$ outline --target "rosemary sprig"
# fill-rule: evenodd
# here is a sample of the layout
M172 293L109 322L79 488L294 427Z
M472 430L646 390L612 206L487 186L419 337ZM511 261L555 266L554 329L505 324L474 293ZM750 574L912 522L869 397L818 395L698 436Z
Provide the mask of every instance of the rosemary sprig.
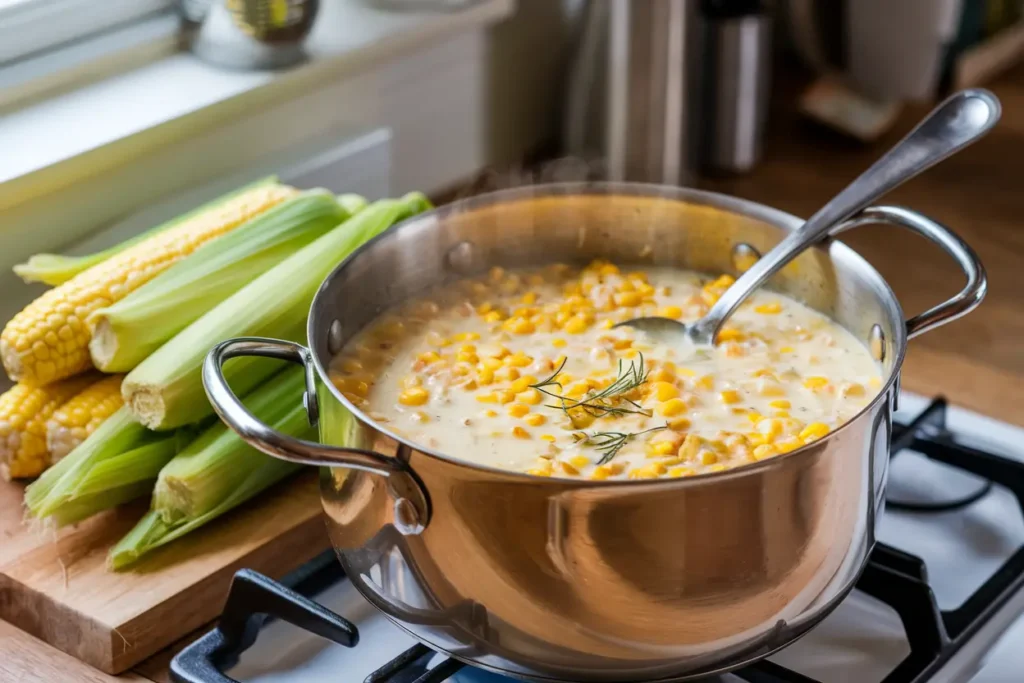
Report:
M664 425L637 432L632 433L616 432L596 432L590 435L583 432L577 433L576 438L578 443L594 446L602 455L597 464L602 465L610 462L631 439L644 434L667 429L669 425Z
M570 399L552 391L548 388L555 386L560 390L564 387L556 380L565 365L565 359L550 377L529 386L559 401L558 405L546 404L546 407L560 409L572 418L570 411L577 408L596 418L629 414L652 415L650 410L643 408L640 404L624 396L646 382L649 372L645 370L642 352L637 362L630 361L629 367L623 370L623 361L619 360L617 379L599 392L587 394L579 400Z

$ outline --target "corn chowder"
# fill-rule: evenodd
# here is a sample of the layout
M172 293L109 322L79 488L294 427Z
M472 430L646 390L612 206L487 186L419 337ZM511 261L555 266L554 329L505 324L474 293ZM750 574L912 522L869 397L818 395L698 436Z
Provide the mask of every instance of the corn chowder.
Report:
M720 471L783 454L824 436L861 411L880 386L879 368L863 345L836 323L792 299L767 291L755 292L726 323L714 348L699 348L687 342L676 348L648 343L643 334L630 328L610 329L615 323L638 316L659 315L690 322L702 317L734 280L726 274L716 279L670 268L625 272L609 262L596 262L581 270L559 265L536 271L508 272L496 267L486 277L455 283L388 312L353 339L331 365L332 380L348 398L386 428L420 445L481 464L535 475L594 479L654 479Z

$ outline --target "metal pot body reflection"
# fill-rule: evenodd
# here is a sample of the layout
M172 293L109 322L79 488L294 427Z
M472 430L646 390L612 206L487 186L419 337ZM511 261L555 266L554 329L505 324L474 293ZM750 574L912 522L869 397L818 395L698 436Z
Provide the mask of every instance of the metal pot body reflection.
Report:
M401 441L352 405L329 382L328 365L340 348L385 309L440 283L498 266L513 268L605 258L626 266L669 266L714 273L737 272L738 254L766 251L802 222L791 216L751 202L698 191L630 184L540 186L478 197L415 217L366 244L326 278L310 309L308 348L267 340L232 340L212 351L204 373L211 399L224 419L252 444L278 457L321 465L321 491L330 537L351 580L367 599L418 640L455 658L500 673L522 678L573 681L684 680L744 665L789 644L826 616L851 589L867 559L883 502L892 416L907 339L968 311L984 294L984 273L972 251L947 229L913 212L893 207L873 207L836 230L882 220L916 230L945 247L968 272L968 284L959 295L921 316L906 321L893 292L877 272L853 251L836 241L804 253L772 280L770 286L826 314L868 345L884 370L881 391L857 417L822 439L791 453L734 470L682 479L615 482L533 477L471 464L473 453L438 453ZM219 364L227 358L252 353L288 358L307 364L307 402L318 410L320 445L274 434L247 417L219 379Z

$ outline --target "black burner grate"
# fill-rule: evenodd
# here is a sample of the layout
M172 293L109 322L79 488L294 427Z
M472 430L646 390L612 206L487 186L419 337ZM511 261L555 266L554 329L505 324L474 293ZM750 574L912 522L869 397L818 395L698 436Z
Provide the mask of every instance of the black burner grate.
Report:
M966 643L983 629L1009 600L1024 587L1024 547L1020 548L957 609L941 611L928 582L925 564L920 558L883 544L876 544L856 588L892 607L903 622L911 652L881 683L925 683L960 653ZM247 569L236 573L219 626L185 649L171 663L171 677L179 683L236 683L222 671L234 665L242 652L252 645L267 617L281 619L340 644L353 648L359 640L356 626L306 597L343 578L342 570L331 555L291 580L292 589ZM1015 496L1024 514L1024 463L959 444L946 427L946 400L939 398L908 425L894 424L892 454L907 448L1007 488ZM436 653L422 645L416 645L372 673L364 683L442 683L465 665L448 658L428 669L428 664ZM748 683L818 683L812 679L766 660L733 673ZM943 509L968 505L989 490L990 483L970 501L957 501Z

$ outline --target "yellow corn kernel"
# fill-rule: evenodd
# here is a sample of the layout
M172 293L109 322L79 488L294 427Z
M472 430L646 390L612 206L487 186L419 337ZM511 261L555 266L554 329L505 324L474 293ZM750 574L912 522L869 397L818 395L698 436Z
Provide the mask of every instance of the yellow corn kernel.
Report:
M727 274L723 274L712 283L711 282L712 286L725 289L729 287L735 283L735 278Z
M411 416L414 421L421 423L425 423L430 421L430 417L425 413L421 411L415 411Z
M720 401L726 404L733 404L741 402L741 397L738 391L729 389L731 390L724 390L719 393L719 397Z
M491 370L486 368L479 371L477 375L477 379L480 385L489 385L493 383L494 379L494 372Z
M789 418L790 416L789 411L783 410L778 410L773 413L773 417L780 418Z
M580 469L584 468L590 464L590 460L586 457L582 455L577 455L570 458L568 462L576 468Z
M874 389L880 388L881 384L881 378L877 376L872 376L868 381L868 385Z
M554 347L559 348L564 348L567 344L566 340L559 338L554 338L551 343Z
M714 377L711 375L704 375L696 381L696 386L699 388L709 390L713 389L714 385Z
M671 455L675 453L677 448L675 443L671 441L661 441L659 442L649 442L646 446L646 450L649 457L657 457Z
M667 417L673 417L679 415L685 411L687 407L685 402L679 398L673 398L658 405L657 410L660 415Z
M467 363L460 363L455 365L452 369L453 374L458 377L464 377L469 375L472 371L472 367Z
M738 329L731 327L723 327L719 332L717 338L717 342L740 341L745 339L746 335Z
M762 420L758 425L758 431L765 435L767 441L771 441L778 437L783 431L783 423L781 419L775 418Z
M754 311L759 314L771 315L780 313L782 309L781 303L776 302L762 304L754 307Z
M676 478L692 476L695 474L695 471L690 468L684 467L674 467L669 469L667 474L671 478Z
M716 464L709 467L709 472L720 472L725 471L729 468L725 465L721 464Z
M526 415L530 412L529 406L516 403L509 404L506 410L509 415L515 417L522 417Z
M804 444L798 437L788 436L778 440L774 444L775 448L782 454L787 453L800 447Z
M554 435L548 434L544 434L539 437L539 438L545 441L552 442L552 443L556 441L556 437Z
M491 311L483 316L484 321L488 323L495 323L503 321L503 316L501 312L497 311Z
M603 329L610 329L615 326L615 322L611 319L606 319L602 321L600 327Z
M398 399L401 404L411 406L417 406L425 404L429 399L429 392L425 389L421 387L412 387L401 392Z
M678 456L686 460L693 460L697 455L702 443L702 439L698 436L693 434L688 434L684 439L677 452Z
M552 473L550 466L546 468L542 467L528 469L526 473L530 475L535 476L550 477Z
M490 303L484 302L486 303L481 304L476 308L476 312L480 315L484 315L490 312L494 309L493 305Z
M820 439L829 433L830 429L826 424L819 422L815 422L809 424L800 431L799 436L802 439L806 441Z
M823 387L828 384L828 379L820 376L812 376L805 379L803 383L803 386L809 389L815 390Z
M530 439L530 433L521 427L517 426L512 428L511 432L514 437L522 439Z
M340 362L339 366L342 371L348 373L353 374L361 372L364 368L363 364L357 358L345 358Z
M469 331L471 332L464 332L456 333L452 338L453 342L457 342L476 341L480 339L480 333ZM475 346L471 350L476 351Z
M611 469L604 465L597 465L592 471L589 477L590 479L599 481L607 479L611 474Z
M680 393L679 389L672 383L664 381L657 381L652 386L652 392L657 400L662 402L679 397Z
M588 427L594 422L596 418L581 408L573 408L566 411L574 428L581 429Z
M495 377L497 380L508 381L513 381L519 378L520 374L517 368L509 366L510 367L505 367L500 370L495 372Z
M476 363L479 359L477 355L474 351L468 351L464 349L459 351L456 356L456 360L459 362Z
M657 369L652 371L648 376L648 380L653 383L663 382L672 383L676 378L675 373L664 367L660 367Z
M486 417L495 417L499 414L495 411L490 409L485 409L487 410L482 411L482 415Z
M520 403L530 405L537 405L541 403L543 399L541 394L536 388L530 388L523 392L517 393L516 400Z
M480 363L483 369L487 369L493 371L499 370L503 365L502 361L496 358L489 357L483 359Z
M510 390L503 390L497 393L499 403L504 404L502 405L512 403L515 399L515 393Z
M789 400L783 399L775 399L768 403L770 407L782 410L791 408L791 404Z
M570 318L563 326L564 331L571 334L580 334L587 330L588 325L587 321L582 317L577 315Z
M582 397L590 388L589 384L583 381L579 381L568 385L565 392L566 397L576 399Z
M523 295L520 301L524 304L529 305L536 304L538 296L535 292L528 292Z
M526 367L533 363L534 358L520 351L518 351L505 358L505 363L513 367Z
M627 348L621 352L621 357L628 359L635 358L639 355L640 351L635 348Z
M759 423L764 419L763 415L757 412L751 412L747 414L747 418L751 423L755 424L755 425Z
M790 346L784 346L779 348L779 352L782 353L794 353L795 351L794 347Z
M497 403L498 399L498 395L494 392L490 392L485 394L479 394L475 397L477 401L483 403Z
M691 421L684 417L677 417L668 421L669 428L674 431L685 431L691 427Z
M541 414L530 414L525 417L524 420L528 425L533 426L539 426L543 425L546 421L546 417Z
M750 432L744 435L751 446L755 446L762 445L768 443L768 438L763 434L759 432Z
M639 306L642 302L642 297L637 291L628 291L616 293L613 298L616 304L621 307L632 307Z
M700 463L704 465L712 465L718 462L718 458L717 454L712 451L708 450L700 451L699 457Z
M535 325L528 319L521 317L513 317L515 318L510 318L503 323L504 329L515 334L523 335L535 332Z
M418 360L423 362L427 364L431 364L437 362L441 360L441 356L434 351L428 351L418 355Z
M658 312L658 316L674 319L678 319L682 317L682 310L679 306L670 305L661 308Z
M667 472L667 467L662 463L655 461L634 469L630 471L629 478L634 479L650 479L659 477Z
M864 386L858 383L844 383L841 387L841 392L844 397L857 397L865 395L865 390Z
M432 331L427 333L426 340L430 345L438 347L444 347L449 346L452 342L448 339L435 332Z
M509 388L514 392L517 393L525 392L532 384L537 384L537 378L531 375L522 376L512 382Z
M572 464L566 461L558 461L558 465L565 474L572 476L578 476L579 472Z
M763 444L755 447L753 453L755 459L760 460L774 456L779 454L779 453L775 446L771 444Z

